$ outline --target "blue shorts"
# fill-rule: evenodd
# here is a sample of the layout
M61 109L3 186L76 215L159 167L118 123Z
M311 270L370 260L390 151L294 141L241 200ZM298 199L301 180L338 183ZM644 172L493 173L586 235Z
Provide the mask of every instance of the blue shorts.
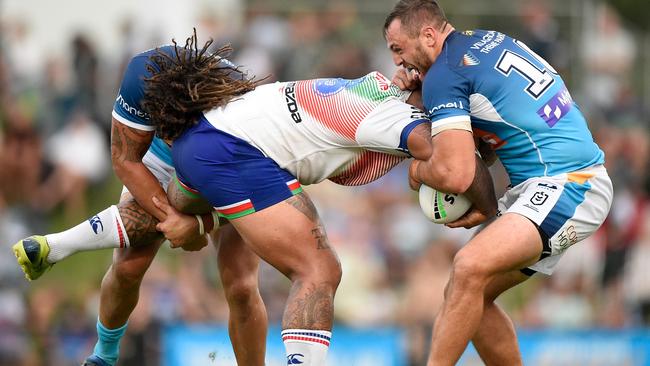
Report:
M212 204L220 216L230 219L241 217L273 205L302 192L302 187L293 175L281 167L273 160L267 157L258 149L241 139L217 129L202 117L198 123L189 129L173 143L172 156L178 179L185 189L199 193Z

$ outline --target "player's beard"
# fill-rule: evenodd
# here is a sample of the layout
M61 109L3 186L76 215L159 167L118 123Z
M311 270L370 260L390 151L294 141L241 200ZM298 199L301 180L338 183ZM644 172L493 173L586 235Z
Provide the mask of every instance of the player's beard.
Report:
M422 45L418 44L415 49L414 56L414 61L412 64L417 70L422 78L432 65L434 60L431 60L425 49Z

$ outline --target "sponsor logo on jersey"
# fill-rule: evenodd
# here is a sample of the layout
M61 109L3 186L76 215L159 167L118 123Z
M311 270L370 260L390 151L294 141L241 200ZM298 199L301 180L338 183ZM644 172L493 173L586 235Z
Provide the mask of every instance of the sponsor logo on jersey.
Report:
M335 94L339 92L345 88L345 82L343 79L335 78L325 78L323 79L317 79L314 84L314 88L317 93L322 96L330 96Z
M466 30L461 33L464 35L470 36L474 35L474 31L472 30Z
M143 111L140 110L134 106L129 105L124 99L120 93L116 99L116 101L121 107L123 109L128 113L139 118L145 119L147 120L150 118L148 114Z
M88 220L95 234L99 234L99 233L103 232L103 224L100 218L96 215L95 215Z
M296 354L291 354L287 356L287 365L293 365L302 364L305 362L304 361L300 359L304 359L304 355L303 354L295 353Z
M483 35L481 40L476 42L470 47L472 50L476 50L482 53L487 54L502 43L505 39L505 35L502 33L494 31L490 31Z
M387 91L389 88L391 83L386 77L379 73L374 73L374 77L377 82L378 88L382 91Z
M537 112L537 113L547 124L551 128L572 109L573 101L571 96L565 86L560 91L550 98L550 100L543 105Z
M537 186L550 191L553 191L558 189L557 185L556 185L549 183L538 183Z
M440 104L430 109L428 112L429 115L432 115L439 110L449 108L464 109L464 107L462 101L454 101L456 102L452 102Z
M547 200L549 196L547 193L539 191L538 191L533 194L533 195L530 200L530 202L534 205L539 206L545 203Z
M476 56L470 51L467 52L467 53L463 55L460 65L461 66L475 66L480 64L480 62Z
M295 88L296 82L291 82L286 85L284 89L285 100L289 111L294 122L297 123L303 122L299 112L295 92Z

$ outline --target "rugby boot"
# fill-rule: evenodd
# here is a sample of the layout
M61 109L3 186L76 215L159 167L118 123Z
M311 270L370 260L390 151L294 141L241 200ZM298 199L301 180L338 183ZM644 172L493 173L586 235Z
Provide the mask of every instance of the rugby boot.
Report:
M91 356L87 358L81 366L112 366L100 358L95 355L91 355Z
M50 248L45 237L35 235L21 240L12 247L18 263L25 274L25 277L30 281L38 278L47 270L53 266L46 259L50 251Z

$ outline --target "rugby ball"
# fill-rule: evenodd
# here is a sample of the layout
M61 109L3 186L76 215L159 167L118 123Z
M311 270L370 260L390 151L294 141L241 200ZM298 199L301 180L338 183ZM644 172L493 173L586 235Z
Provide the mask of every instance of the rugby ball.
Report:
M451 194L438 191L426 185L422 184L419 189L419 202L422 210L426 217L434 223L443 224L455 221L461 217L468 211L472 204L466 197L460 194Z

